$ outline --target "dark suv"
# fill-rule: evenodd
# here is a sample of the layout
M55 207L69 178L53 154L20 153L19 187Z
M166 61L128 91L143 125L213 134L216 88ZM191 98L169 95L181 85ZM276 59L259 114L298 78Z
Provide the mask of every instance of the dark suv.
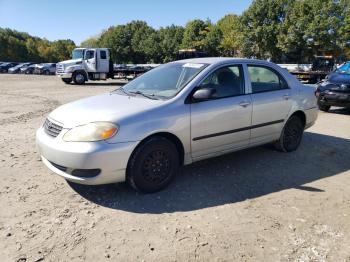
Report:
M19 64L20 63L8 62L6 63L2 63L0 66L0 73L7 73L9 68L11 68Z
M317 85L316 95L318 98L318 105L320 110L327 112L331 106L344 107L350 108L350 61L347 62L327 76L325 80Z

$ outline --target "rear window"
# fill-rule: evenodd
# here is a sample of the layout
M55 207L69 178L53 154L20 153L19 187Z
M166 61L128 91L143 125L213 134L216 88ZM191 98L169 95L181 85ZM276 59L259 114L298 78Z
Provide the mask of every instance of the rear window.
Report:
M100 58L103 59L107 59L107 56L106 51L102 50L100 52Z
M288 88L288 86L284 79L276 72L273 70L264 66L248 65L248 70L251 82L252 88L252 92L255 93L265 92L279 90Z

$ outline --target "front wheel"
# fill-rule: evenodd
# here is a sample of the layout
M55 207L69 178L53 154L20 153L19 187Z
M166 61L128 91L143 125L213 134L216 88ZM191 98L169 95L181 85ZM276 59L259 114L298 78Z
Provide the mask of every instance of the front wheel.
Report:
M159 191L167 186L176 175L179 165L179 154L175 145L167 139L162 137L154 137L141 144L134 152L129 161L126 178L128 183L136 190L145 193L151 193Z
M78 72L74 74L73 77L73 82L78 85L83 85L85 82L85 75L83 73L79 72Z
M275 146L279 151L286 152L291 152L296 150L299 146L301 142L304 130L304 125L300 117L299 117L295 115L289 118L284 127L281 134L280 139L276 142Z
M323 105L319 103L318 106L321 111L328 112L330 110L331 106L327 105Z

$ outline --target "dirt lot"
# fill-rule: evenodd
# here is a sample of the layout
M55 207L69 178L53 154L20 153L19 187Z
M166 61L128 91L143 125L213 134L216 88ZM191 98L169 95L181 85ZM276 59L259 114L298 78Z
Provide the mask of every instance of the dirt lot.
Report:
M151 195L143 195L136 193L123 184L94 187L81 186L70 184L50 172L40 161L35 148L35 132L49 112L61 104L80 98L113 90L118 86L110 81L81 87L64 84L55 77L0 75L0 165L1 169L0 196L0 261L206 261L350 261L350 111L337 109L329 113L320 113L317 124L306 132L300 149L296 153L286 154L277 152L266 146L252 149L197 163L182 169L175 182L167 190Z

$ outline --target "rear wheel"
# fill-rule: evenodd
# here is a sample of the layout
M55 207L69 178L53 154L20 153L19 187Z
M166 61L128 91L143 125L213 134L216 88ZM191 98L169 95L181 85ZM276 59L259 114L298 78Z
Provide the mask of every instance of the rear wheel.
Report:
M142 144L135 150L130 159L127 170L127 182L136 190L145 193L149 193L156 192L166 187L176 175L179 165L179 154L175 145L167 139L162 137L153 137Z
M44 75L50 75L50 72L47 70L45 70L44 73Z
M275 146L279 151L286 152L291 152L296 150L299 146L301 142L304 130L304 125L300 117L294 115L289 118L289 119L286 123L282 131L280 138L276 143Z
M76 72L75 74L74 72L73 79L74 83L78 85L83 85L85 82L85 75L81 72Z

